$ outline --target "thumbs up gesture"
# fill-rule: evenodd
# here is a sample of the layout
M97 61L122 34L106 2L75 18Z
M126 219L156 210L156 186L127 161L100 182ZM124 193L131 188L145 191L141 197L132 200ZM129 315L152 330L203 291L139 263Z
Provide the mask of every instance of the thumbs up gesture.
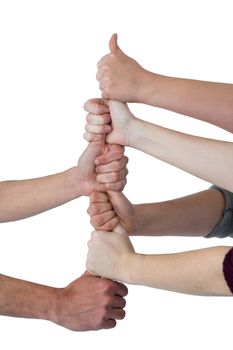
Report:
M102 92L102 97L106 99L118 100L122 102L142 102L144 93L145 95L144 87L148 80L151 79L151 73L142 68L136 61L125 54L118 45L117 39L117 34L113 34L109 42L109 47L110 53L104 56L97 64L98 70L96 77L99 82L99 87Z

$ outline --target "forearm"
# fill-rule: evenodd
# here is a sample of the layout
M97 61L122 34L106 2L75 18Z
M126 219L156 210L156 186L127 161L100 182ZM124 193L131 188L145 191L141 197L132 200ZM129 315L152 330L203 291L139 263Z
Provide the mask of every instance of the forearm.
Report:
M184 293L198 295L227 296L233 295L228 287L223 274L223 263L226 253L229 251L230 247L215 247L205 249L181 253L162 255L146 255L134 254L125 282L147 286L155 288Z
M0 222L5 222L17 220L32 216L63 204L80 196L81 194L81 185L78 189L74 177L74 172L76 172L76 168L73 168L61 173L40 178L28 180L9 181L1 182L0 185Z
M52 320L54 319L55 311L56 290L53 288L17 279L1 275L0 274L0 315L19 317Z
M227 130L233 133L233 84L230 84L184 79L164 76L151 73L147 75L146 90L141 97L141 102L169 110L211 123Z
M210 233L213 229L221 220L225 207L225 202L224 197L221 192L213 189L209 189L195 194L180 198L159 203L151 203L134 205L133 223L133 227L129 230L131 235L141 236L205 236Z
M167 129L150 123L135 119L130 133L129 146L136 148L155 157L190 173L207 181L232 191L233 189L233 176L232 172L233 166L233 161L232 157L233 145L232 143L193 136Z

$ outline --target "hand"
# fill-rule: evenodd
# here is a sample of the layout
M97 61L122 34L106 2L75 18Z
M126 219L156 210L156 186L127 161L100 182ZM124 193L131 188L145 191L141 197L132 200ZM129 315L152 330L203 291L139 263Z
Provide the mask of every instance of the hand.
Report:
M122 284L112 281L95 277L86 272L79 278L65 288L57 290L57 295L56 312L52 320L54 322L73 331L85 331L112 328L116 326L116 320L122 320L125 316L124 308L126 303L124 298L127 294L127 288Z
M77 170L78 168L76 181L82 188L82 194L89 196L92 192L97 191L105 191L109 189L116 191L122 191L126 183L126 176L128 172L126 165L128 161L128 158L124 156L124 151L123 147L115 145L111 145L109 146L105 144L104 135L99 141L90 142L88 146L84 152L79 159ZM109 160L103 167L99 168L97 172L95 170L95 158L103 153L106 154Z
M129 109L127 105L123 103L116 101L110 101L106 102L102 99L93 99L88 101L87 101L84 107L88 114L86 120L87 120L86 131L84 137L88 142L98 140L103 134L108 133L106 137L106 141L110 144L116 144L126 146L130 145L130 140L133 135L134 126L136 119ZM108 109L109 113L107 113L106 104L108 105ZM110 128L109 122L113 122L112 123ZM104 104L105 109L103 109L103 102ZM106 132L106 127L108 129ZM97 109L97 105L99 105Z
M89 250L87 257L86 267L88 271L99 276L121 281L126 281L126 282L130 280L130 271L132 264L132 260L135 254L134 249L130 241L126 232L122 227L115 228L118 232L97 231L93 231L91 239L88 243Z
M99 192L95 192L91 194L90 199L90 203L89 207L87 211L91 218L91 223L96 230L102 230L111 231L115 229L118 224L119 224L130 234L136 231L138 219L136 213L135 206L126 198L122 192L118 192L108 191L108 194Z
M136 61L125 54L119 47L117 41L117 34L114 34L111 38L109 44L110 53L103 57L99 62L97 66L98 68L97 76L96 77L99 82L99 87L102 92L102 97L106 99L110 99L119 101L124 102L140 102L140 96L143 95L143 90L145 86L145 80L149 79L151 73L142 68Z

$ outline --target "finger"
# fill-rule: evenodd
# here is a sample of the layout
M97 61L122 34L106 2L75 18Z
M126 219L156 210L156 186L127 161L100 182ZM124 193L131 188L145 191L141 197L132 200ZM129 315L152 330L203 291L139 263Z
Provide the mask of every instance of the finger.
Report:
M105 65L109 58L110 54L107 54L105 55L98 61L97 66L98 69Z
M112 54L116 53L119 47L118 48L117 40L118 38L116 33L114 33L110 39L109 44L109 48L111 53L114 53Z
M90 239L87 244L88 248L90 249L92 245L92 241Z
M108 195L106 193L102 192L93 192L90 196L90 202L92 203L96 203L94 202L98 203L107 202L109 201Z
M91 203L88 208L87 211L87 212L90 216L94 216L95 215L104 213L110 210L112 210L112 207L110 202L106 202L108 203Z
M114 230L119 223L119 219L116 215L115 217L108 221L104 224L99 227L98 227L93 224L92 224L95 228L99 230L110 231Z
M123 309L126 305L126 301L123 297L117 296L115 296L113 302L111 304L112 307L115 308L119 308Z
M97 81L100 81L102 78L104 74L106 68L103 66L102 66L99 68L98 69L96 76Z
M102 92L103 91L105 87L105 83L104 79L101 79L99 82L99 88Z
M102 174L98 174L96 178L98 182L103 184L104 183L115 183L120 181L124 179L126 176L128 172L129 171L125 168L121 170L122 171L106 173Z
M109 113L109 109L107 103L108 102L104 99L98 98L93 98L95 99L91 99L85 102L84 106L84 110L90 113L97 114L102 114Z
M114 293L116 296L125 297L128 293L128 289L124 284L119 282L115 282L115 288Z
M117 322L116 321L115 319L107 319L109 320L105 320L101 325L99 329L110 329L116 327Z
M103 165L97 166L95 170L97 171L95 172L99 174L106 173L115 171L119 171L125 167L128 162L128 158L125 156L120 159L121 160L114 161L110 163Z
M102 140L104 134L98 134L87 132L83 135L84 138L87 142L98 141Z
M105 164L121 159L123 157L124 149L122 148L118 148L116 149L112 149L109 151L99 156L95 159L95 165L101 165Z
M110 125L98 125L86 124L85 127L86 132L88 133L101 134L105 134L111 132L112 129Z
M118 151L124 153L125 147L121 145L113 144L111 145L109 145L109 149L111 150Z
M109 211L105 213L96 215L91 218L91 224L95 227L93 228L98 229L112 219L116 216L115 212L112 210Z
M124 310L122 309L115 309L114 308L110 309L107 313L107 316L112 319L120 320L124 319L126 314Z
M105 187L106 191L115 191L119 192L123 191L127 182L127 179L126 178L118 182L114 183L108 183L104 184L104 189Z
M111 117L109 113L107 114L95 115L97 114L88 113L86 117L86 118L87 123L94 125L102 125L107 124L111 122Z

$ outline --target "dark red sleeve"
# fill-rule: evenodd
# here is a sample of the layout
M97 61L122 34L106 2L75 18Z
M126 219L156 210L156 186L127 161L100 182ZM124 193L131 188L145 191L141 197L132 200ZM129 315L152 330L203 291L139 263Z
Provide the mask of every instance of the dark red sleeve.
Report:
M228 286L232 293L233 295L233 249L232 247L226 255L223 262L223 270L224 276Z

